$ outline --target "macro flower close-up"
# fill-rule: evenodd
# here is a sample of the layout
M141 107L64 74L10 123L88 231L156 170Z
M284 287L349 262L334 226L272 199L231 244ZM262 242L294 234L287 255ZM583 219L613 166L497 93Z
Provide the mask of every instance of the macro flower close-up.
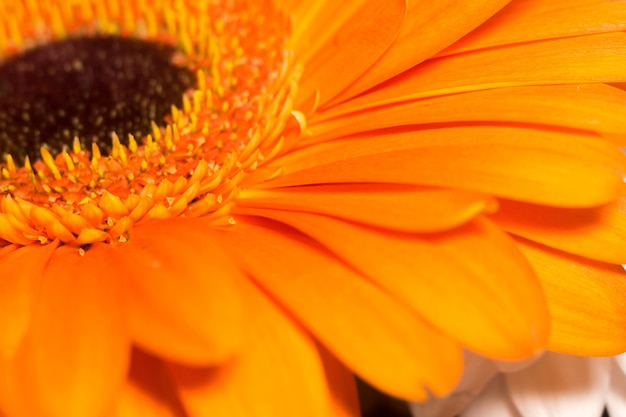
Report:
M462 375L464 350L498 361L528 360L544 351L593 356L618 354L626 350L626 229L624 189L626 129L626 6L623 1L574 0L564 3L541 0L422 1L146 0L0 0L0 232L0 412L2 417L255 416L357 416L360 412L353 375L392 397L415 401L448 395Z

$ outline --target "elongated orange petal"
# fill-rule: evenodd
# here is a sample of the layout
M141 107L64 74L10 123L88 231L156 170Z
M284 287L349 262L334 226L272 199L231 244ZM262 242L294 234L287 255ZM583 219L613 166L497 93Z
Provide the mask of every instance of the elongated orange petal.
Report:
M626 351L626 304L623 300L623 296L626 292L626 273L621 266L602 263L570 255L520 239L518 244L537 272L545 291L552 318L552 324L548 349L562 353L589 356L614 355Z
M468 348L486 356L503 359L519 359L531 356L544 347L548 332L548 312L541 288L532 270L511 241L486 221L475 221L452 232L430 235L418 235L386 232L381 230L366 228L328 217L304 213L258 210L254 214L275 219L297 228L320 242L391 294L406 303L429 322Z
M163 362L135 348L133 352L129 374L126 384L120 394L112 412L106 417L137 417L141 416L152 417L187 417L169 374Z
M501 209L492 217L497 224L505 230L528 239L568 252L582 256L606 262L619 264L626 263L626 197L622 197L617 203L596 208L582 210L574 209L564 210L509 201L502 201Z
M111 264L111 249L106 245L95 244L81 257L77 248L65 246L56 249L52 255L40 283L28 332L14 357L8 361L2 361L1 402L9 415L22 416L77 417L102 415L111 405L126 376L130 347L126 319L126 312L117 271Z
M150 223L136 227L128 243L117 249L116 259L127 274L133 340L140 346L165 358L188 363L210 364L222 361L234 354L242 343L243 313L239 290L239 281L245 279L237 267L213 239L210 228L202 226L200 222L180 220L169 220Z
M184 405L191 416L292 417L296 409L299 416L321 417L337 415L329 393L323 364L313 340L286 317L285 313L281 311L257 289L251 285L245 298L254 314L250 316L251 321L246 341L246 349L228 364L214 368L187 368L171 364L170 369Z
M406 10L405 0L369 0L363 2L335 31L331 32L326 29L326 33L333 33L331 37L316 50L312 49L312 45L296 45L297 51L304 55L305 68L298 98L300 102L307 101L319 90L319 99L321 105L333 97L359 77L387 48L399 33ZM315 31L311 31L306 35L315 39ZM316 28L320 28L321 22L317 22ZM312 51L316 52L309 56ZM313 44L318 44L318 40Z
M445 55L465 52L473 50L531 41L556 38L617 31L623 31L626 27L626 9L621 2L608 0L572 0L565 3L548 0L525 0L523 1L513 1L481 26L445 50L441 55Z
M438 58L424 63L404 73L378 88L351 101L344 106L344 111L355 111L375 105L389 104L406 100L494 88L526 85L575 84L590 82L615 82L625 80L626 76L620 69L626 67L626 33L609 33L511 45L506 47L489 49Z
M4 272L0 281L0 356L11 357L15 351L26 331L30 320L33 300L38 283L43 275L44 269L53 251L57 246L57 241L44 246L37 244L19 248L0 258L0 270Z
M497 208L496 200L482 194L460 190L427 189L408 186L401 186L374 184L336 184L271 190L243 190L238 196L238 205L243 207L280 209L325 214L342 218L357 222L403 231L431 232L445 230L458 226L485 212L491 212Z
M494 0L461 2L450 0L409 0L407 9L406 18L403 24L402 29L395 41L383 56L361 77L333 102L343 101L360 93L414 66L431 57L478 26L504 6L510 0Z
M464 188L508 198L542 204L569 207L585 207L603 204L618 198L621 194L623 186L621 174L625 158L618 148L608 141L588 135L505 127L478 126L474 127L445 128L411 132L389 130L375 134L335 141L298 150L272 163L285 173L261 187L270 187L325 183L364 182L399 183Z
M451 389L459 375L461 363L460 348L451 340L434 331L403 306L332 255L299 233L273 222L250 219L238 215L238 224L232 229L223 233L222 240L230 245L242 264L255 280L291 312L339 359L369 382L392 394L406 398L427 398L426 386L431 392L441 395Z
M391 127L420 124L439 123L498 122L498 123L548 125L616 134L626 134L626 123L624 116L626 109L626 91L601 84L532 86L500 88L409 101L380 107L332 118L333 112L342 113L342 105L322 114L322 118L313 119L309 122L310 138L304 138L304 143L318 143L352 134Z

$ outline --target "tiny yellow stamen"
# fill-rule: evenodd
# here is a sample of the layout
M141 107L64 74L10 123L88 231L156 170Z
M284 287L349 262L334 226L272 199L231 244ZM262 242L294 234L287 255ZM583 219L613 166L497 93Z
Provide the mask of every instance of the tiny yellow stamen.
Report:
M54 159L50 153L46 148L42 147L40 151L42 158L43 161L48 169L52 172L53 176L56 180L60 180L62 178L58 168L57 167L55 163Z

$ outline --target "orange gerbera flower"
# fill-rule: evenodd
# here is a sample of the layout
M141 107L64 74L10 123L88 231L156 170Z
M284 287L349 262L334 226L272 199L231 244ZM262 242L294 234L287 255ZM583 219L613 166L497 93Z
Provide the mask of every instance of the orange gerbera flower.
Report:
M497 359L522 359L546 348L566 353L609 354L626 348L626 279L617 264L626 261L623 174L624 158L615 142L626 134L626 92L606 84L626 81L626 10L620 2L574 0L562 5L546 0L505 1L317 1L313 2L236 0L131 2L86 0L1 1L0 47L2 51L0 99L11 104L0 108L0 144L8 155L0 178L0 324L0 406L6 417L59 416L210 416L353 415L358 413L351 371L392 395L413 400L447 393L461 374L463 348ZM166 115L157 114L162 92L176 84L185 92ZM66 109L98 108L83 121ZM105 107L91 93L115 91ZM114 130L112 144L96 132ZM125 110L129 100L146 114Z

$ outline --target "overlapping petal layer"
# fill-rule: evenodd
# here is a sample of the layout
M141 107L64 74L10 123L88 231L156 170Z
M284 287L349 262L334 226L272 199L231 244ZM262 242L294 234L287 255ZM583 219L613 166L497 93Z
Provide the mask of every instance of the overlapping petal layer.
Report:
M350 372L330 357L324 363L313 339L297 326L272 302L256 288L250 285L245 296L246 303L254 313L248 330L246 350L233 361L216 368L187 368L175 365L170 366L170 370L186 408L192 415L265 416L269 417L290 416L305 403L309 406L299 412L304 416L319 417L329 416L354 417L359 415L355 389ZM334 398L331 389L344 384L351 390L344 398ZM340 390L346 391L346 387L339 386ZM332 381L326 378L335 377Z
M9 415L44 415L54 417L79 417L87 415L101 415L114 399L126 375L129 356L129 337L125 301L122 284L118 279L110 262L112 249L106 246L95 247L82 257L75 248L61 247L54 250L42 275L38 279L28 330L15 354L1 359L0 402ZM45 258L50 254L37 254ZM38 251L47 252L42 247Z
M618 265L607 264L563 253L520 239L518 243L527 259L533 266L543 286L551 316L551 328L548 349L563 353L595 356L621 353L624 349L623 341L626 336L626 303L622 296L626 290L626 282L623 268Z
M423 62L477 27L505 5L510 0L486 0L462 2L447 0L430 1L426 0L409 0L407 4L407 14L405 19L402 23L401 31L382 57L357 80L332 101L335 103L346 100L399 74ZM346 50L344 54L357 54L360 52Z
M543 126L547 129L551 127L567 130L573 129L600 132L611 134L626 134L623 118L626 107L626 92L603 84L589 84L577 85L566 85L506 87L439 96L429 98L409 100L358 111L333 118L333 112L327 112L312 120L310 131L312 135L301 142L306 144L319 143L357 133L392 127L411 125L418 129L428 128L428 125L438 124L454 126L473 123L494 124L504 124L514 126ZM335 111L342 110L340 105Z
M0 282L0 356L5 357L13 356L19 344L27 331L31 318L31 313L36 295L36 289L39 285L39 278L43 275L47 262L58 244L54 243L42 248L34 246L21 248L5 255L0 258L0 270L6 271Z
M625 197L622 197L618 202L595 208L582 210L578 209L560 210L554 208L504 200L500 200L500 210L491 217L503 230L566 252L601 261L618 264L623 263L626 258L626 211Z
M489 196L471 191L427 188L388 184L339 184L335 185L315 185L302 188L288 188L264 190L242 190L238 197L238 207L280 209L329 215L351 221L398 231L417 232L432 232L446 230L462 225L479 214L492 212L497 209L497 202Z
M530 85L577 84L588 82L614 82L622 79L623 75L620 69L626 65L626 34L618 32L617 32L516 44L500 48L491 48L468 53L451 55L430 60L382 84L370 92L353 99L341 106L337 111L329 110L334 115L366 109L376 106L414 99L495 88ZM562 64L569 61L569 65Z
M209 364L218 363L234 355L243 342L242 337L245 326L244 304L241 298L241 287L245 279L236 265L212 239L211 229L185 220L172 220L151 223L137 229L130 242L114 250L112 256L119 270L126 278L126 290L129 295L129 306L133 339L140 346L163 357L189 364ZM198 259L207 259L208 262L198 263Z
M540 130L493 126L470 126L412 131L388 130L350 137L306 148L279 158L270 165L283 169L284 175L259 186L264 188L329 183L395 183L462 188L527 202L566 207L588 207L607 203L619 197L623 190L621 174L625 156L611 143L590 135Z
M461 363L461 352L457 344L432 329L405 307L337 258L314 241L284 225L240 216L237 227L223 233L222 239L233 249L233 255L256 282L277 300L301 322L336 356L365 379L393 394L407 398L427 398L426 386L433 393L445 393L454 383L459 374ZM379 358L387 358L383 363Z
M271 210L255 210L255 214L281 221L302 231L327 247L377 285L413 309L416 313L463 345L488 356L504 359L519 359L533 354L544 344L548 334L547 319L548 314L542 290L529 266L511 241L489 223L479 219L446 233L419 235L386 231L308 213Z

